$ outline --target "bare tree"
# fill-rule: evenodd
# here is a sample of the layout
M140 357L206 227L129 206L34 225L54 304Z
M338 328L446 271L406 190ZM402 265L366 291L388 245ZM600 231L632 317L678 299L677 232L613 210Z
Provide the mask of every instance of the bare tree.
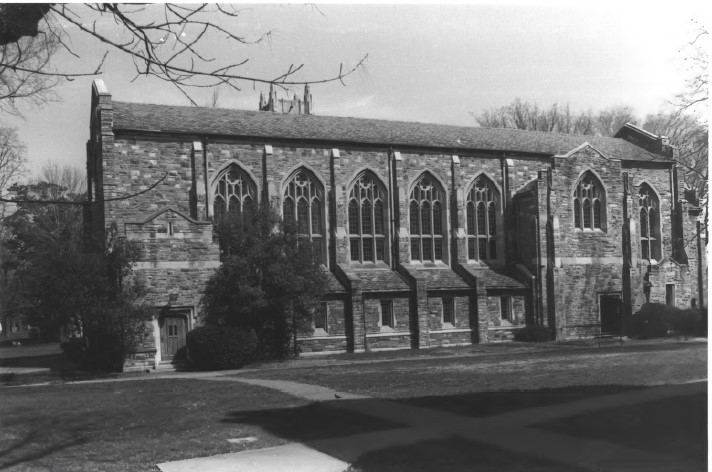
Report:
M678 163L683 173L684 182L688 189L694 190L698 198L706 201L708 194L708 164L709 144L708 127L692 115L674 113L660 113L648 116L643 126L646 130L659 135L668 137L671 143L678 147L679 153Z
M40 105L48 101L56 100L56 96L53 92L53 88L60 83L61 77L50 74L53 70L51 59L58 49L60 44L56 36L41 30L36 37L25 36L15 42L0 45L0 110L13 115L22 115L20 103L32 106Z
M12 182L20 177L24 175L27 161L25 144L21 141L15 128L0 128L0 197L5 197Z
M620 106L612 107L595 113L590 109L583 112L574 113L568 104L563 107L555 103L548 108L541 108L536 104L516 98L511 104L486 110L480 114L470 113L480 126L492 128L506 128L571 134L612 136L627 122L635 123L637 121L630 107Z
M76 28L84 38L97 40L107 48L104 54L97 57L95 64L87 70L72 70L52 69L42 62L32 65L19 66L10 58L1 60L0 67L21 68L23 72L70 80L74 77L100 74L105 60L111 50L133 58L137 78L142 76L158 78L175 86L196 106L189 92L190 87L210 87L223 84L237 90L245 83L267 83L285 87L308 83L312 84L339 81L364 67L367 55L350 67L343 64L329 77L300 78L305 64L291 64L281 73L273 77L254 76L242 71L250 59L227 63L211 55L204 42L210 36L220 36L231 46L245 46L271 40L271 30L255 38L246 38L236 29L241 12L232 5L204 4L199 5L167 4L160 5L118 4L37 4L33 7L22 4L0 4L0 44L15 47L26 37L39 37L43 32L57 42L60 48L76 56L69 41L65 41L62 24L68 24ZM110 28L103 28L94 18L113 20Z
M700 27L697 36L688 44L692 49L692 53L686 58L688 74L684 91L676 96L673 104L682 112L694 107L707 101L709 93L708 88L708 46L705 42L709 43L709 33L704 27Z
M86 177L84 172L78 168L61 164L55 161L46 161L43 165L39 172L38 181L54 185L60 193L51 195L52 199L70 196L78 196L83 194L86 190Z

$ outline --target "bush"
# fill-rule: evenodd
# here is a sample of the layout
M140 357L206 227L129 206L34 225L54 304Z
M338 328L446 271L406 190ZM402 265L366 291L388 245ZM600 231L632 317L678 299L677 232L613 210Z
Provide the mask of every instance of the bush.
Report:
M633 336L648 337L665 337L671 330L678 334L689 335L706 335L702 314L699 310L691 309L682 310L678 308L658 303L646 303L641 307L640 311L632 316L629 333Z
M514 341L527 342L544 342L552 340L552 334L550 328L543 326L527 326L514 332Z
M187 345L189 360L200 369L228 369L241 367L253 359L258 345L258 340L254 331L237 327L208 325L199 327L188 333L187 338Z
M73 338L68 341L60 343L60 346L65 356L69 359L73 361L82 361L85 349L85 340L82 338Z

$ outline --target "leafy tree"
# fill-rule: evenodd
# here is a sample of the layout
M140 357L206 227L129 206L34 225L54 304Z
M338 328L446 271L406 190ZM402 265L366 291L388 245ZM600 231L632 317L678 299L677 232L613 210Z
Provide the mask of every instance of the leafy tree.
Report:
M238 214L229 214L216 222L216 233L221 246L222 266L208 282L203 299L207 314L206 320L208 324L233 326L254 330L258 336L265 356L285 357L291 349L296 352L296 335L311 333L314 309L325 289L326 276L315 251L307 241L300 239L295 226L283 223L273 209L261 207Z
M480 126L490 128L505 128L570 134L612 136L627 122L636 123L637 121L631 108L624 106L614 106L595 113L591 109L581 112L573 112L569 105L561 106L555 103L548 108L541 108L536 104L516 98L511 104L486 110L479 114L471 113Z
M240 11L231 5L205 4L196 5L174 4L151 5L106 3L102 4L37 4L0 4L0 77L8 80L0 80L0 108L18 113L17 100L25 98L39 102L45 100L54 85L59 81L100 74L110 52L128 56L133 60L137 77L152 77L168 82L177 88L196 106L188 91L192 87L205 87L225 85L239 91L242 84L269 83L284 87L301 84L339 81L364 67L366 55L352 67L341 65L331 77L298 79L294 76L302 71L303 65L292 64L276 77L251 76L245 69L248 59L232 62L215 56L206 44L209 37L221 37L233 50L271 40L271 31L252 39L239 32ZM106 48L89 69L66 63L56 66L50 61L53 55L62 49L74 57L79 57L73 50L72 42L95 40L100 48ZM73 31L65 34L63 25L69 25Z
M115 228L108 232L108 237L104 244L93 244L84 238L82 220L82 195L68 193L68 188L57 184L42 181L32 184L12 186L12 190L20 199L17 212L3 220L3 226L11 232L12 237L2 243L6 253L12 254L14 259L2 262L13 264L15 289L20 299L15 302L30 307L29 322L40 327L43 334L50 338L57 336L71 324L74 336L81 338L83 357L88 366L105 370L121 370L125 355L133 351L136 344L142 342L147 332L146 320L150 318L151 310L140 302L145 290L142 280L132 273L132 264L140 254L138 247L118 237ZM71 176L72 172L59 169L58 176ZM95 251L96 247L104 247L105 251ZM58 203L44 203L47 199Z

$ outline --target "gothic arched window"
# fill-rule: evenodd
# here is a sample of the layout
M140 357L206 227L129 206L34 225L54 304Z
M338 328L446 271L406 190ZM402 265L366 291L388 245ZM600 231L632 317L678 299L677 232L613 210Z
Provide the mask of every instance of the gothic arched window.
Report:
M324 217L324 191L318 180L310 173L303 169L298 169L287 181L284 187L283 202L283 217L286 223L295 224L300 240L308 240L313 244L317 254L322 258L325 253L325 241L324 234L325 230L323 221Z
M576 229L585 230L605 230L605 195L602 185L592 172L588 171L581 176L575 189L573 197L574 225Z
M381 184L370 172L366 172L357 178L349 193L348 213L350 249L350 259L354 262L374 262L386 260L387 232L385 205L387 198L387 193Z
M444 234L446 209L445 204L445 194L442 188L427 172L416 182L410 194L409 215L411 261L439 261L443 259Z
M641 255L643 259L649 259L661 260L660 216L659 201L657 195L651 187L645 183L639 186L640 229Z
M219 178L215 190L213 202L213 216L217 219L227 214L239 215L256 204L256 198L257 192L255 184L245 171L235 164L231 164L222 174Z
M468 259L473 260L487 261L497 259L497 226L500 215L499 209L499 194L491 180L482 174L477 178L468 194L466 204L467 241Z

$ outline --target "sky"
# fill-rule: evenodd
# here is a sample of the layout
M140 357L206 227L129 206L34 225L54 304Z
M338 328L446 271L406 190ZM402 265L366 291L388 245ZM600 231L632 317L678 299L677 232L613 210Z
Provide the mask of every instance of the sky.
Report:
M341 64L351 67L367 54L366 67L343 82L311 86L315 114L426 122L468 126L477 126L472 114L511 103L516 97L547 107L554 103L569 104L574 110L599 109L620 105L630 105L639 117L669 108L669 101L684 88L686 57L692 52L688 44L707 19L701 2L601 2L577 5L524 3L496 4L405 5L295 4L240 5L240 16L227 26L252 39L272 30L272 40L255 45L237 47L216 36L206 37L202 47L220 61L249 59L239 72L262 78L274 78L293 65L305 64L295 79L310 81L336 75ZM31 172L36 173L45 162L52 161L85 169L85 144L89 136L91 82L101 77L115 100L174 105L190 105L183 94L167 83L137 76L131 59L111 49L100 76L79 78L56 89L59 100L37 109L25 109L23 119L0 115L0 124L18 127L20 138L26 143ZM65 30L76 58L64 52L53 59L65 70L94 70L107 48L67 24ZM257 110L260 92L268 92L267 85L244 83L240 92L224 87L218 89L218 107ZM107 18L93 17L79 4L71 6L86 23L96 21L97 28L112 35L117 29ZM213 90L196 90L191 93L200 106L209 104ZM163 8L153 4L145 14L151 15ZM293 87L291 92L301 96L303 87ZM279 98L287 98L287 92L279 91Z

